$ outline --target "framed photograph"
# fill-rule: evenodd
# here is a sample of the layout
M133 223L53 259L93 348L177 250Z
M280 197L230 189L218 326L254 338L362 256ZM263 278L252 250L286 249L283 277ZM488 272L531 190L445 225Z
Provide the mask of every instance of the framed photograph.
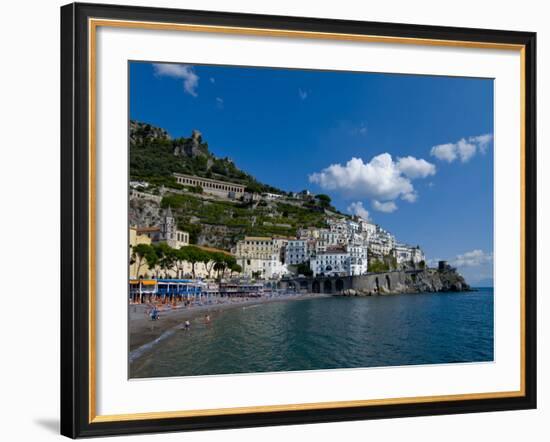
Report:
M536 233L535 33L89 4L71 4L61 8L61 302L61 434L72 437L226 428L536 408Z

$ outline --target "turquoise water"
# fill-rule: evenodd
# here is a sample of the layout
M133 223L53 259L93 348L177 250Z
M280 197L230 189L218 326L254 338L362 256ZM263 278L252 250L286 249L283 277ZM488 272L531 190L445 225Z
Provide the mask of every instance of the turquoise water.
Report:
M466 293L419 294L370 297L336 297L276 302L262 305L236 308L212 314L212 323L207 326L200 320L193 321L190 332L178 331L157 345L151 352L135 361L130 368L130 377L136 378L323 369L493 361L493 289L489 288Z

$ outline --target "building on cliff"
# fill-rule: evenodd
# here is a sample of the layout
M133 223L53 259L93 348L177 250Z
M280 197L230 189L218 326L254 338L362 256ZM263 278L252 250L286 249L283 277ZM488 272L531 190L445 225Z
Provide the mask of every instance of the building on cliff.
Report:
M189 233L178 229L170 207L168 207L163 218L158 226L148 227L137 227L136 231L138 235L144 235L150 238L152 244L156 243L165 242L171 247L177 249L189 245Z
M392 251L392 255L395 257L398 264L402 264L411 262L415 264L419 264L420 262L425 261L425 257L423 252L418 245L415 247L404 244L396 243Z
M239 199L245 195L245 186L238 184L217 180L207 178L203 178L196 176L174 173L174 176L178 184L189 186L200 186L204 193L213 195L221 198L234 199Z

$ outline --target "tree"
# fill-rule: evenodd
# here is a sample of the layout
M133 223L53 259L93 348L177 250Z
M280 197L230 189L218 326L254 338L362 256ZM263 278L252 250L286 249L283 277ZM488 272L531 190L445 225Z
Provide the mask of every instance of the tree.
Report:
M331 206L331 199L328 195L324 194L319 194L315 196L315 197L319 203L320 206L324 208L330 208Z
M156 253L158 258L158 264L161 269L165 271L165 276L167 276L167 270L173 268L175 263L177 260L177 251L164 242L162 242L155 246Z
M388 270L391 269L397 269L397 264L398 266L397 259L397 258L391 254L388 254L384 256L384 263L388 266Z
M228 267L230 270L233 266L237 265L236 260L233 256L221 253L218 253L217 260L215 264L213 269L217 271L217 280L224 276L225 271ZM221 276L220 275L221 272Z
M315 198L322 202L329 204L331 203L331 197L325 194L317 194Z
M423 260L422 259L419 263L419 268L423 270L426 268L426 262Z
M225 255L224 262L225 260L225 264L224 275L225 273L225 269L229 269L232 271L233 268L238 265L235 258L233 256L229 255Z
M137 279L139 276L141 268L144 265L148 262L147 256L153 253L152 247L147 244L138 244L132 247L132 257L133 263L137 263L136 269L136 273L135 278Z
M206 251L201 249L201 253L200 257L199 262L202 262L209 275L208 277L210 278L210 272L208 272L208 264L211 263L212 259L213 252Z
M307 262L301 263L297 265L297 273L300 275L308 276L312 276L313 274L313 272L310 267L309 262L308 260Z
M374 273L381 272L385 272L389 270L389 268L388 264L384 262L377 259L373 259L375 260L371 260L368 264L368 272L372 272Z
M185 248L182 248L175 250L174 259L174 265L176 273L176 276L179 277L179 269L182 267L183 263L188 261L188 254L186 249Z
M208 261L205 265L206 269L208 273L208 277L210 280L212 271L215 270L215 264L220 261L223 260L223 254L219 252L207 252L209 258Z
M225 266L226 266L225 262L222 260L223 261L219 261L214 264L214 270L218 271L217 272L217 279L220 280L220 272L225 270Z
M149 248L145 256L146 261L148 266L151 271L155 271L155 273L158 277L156 270L158 262L158 257L155 248L152 246L148 246Z
M193 279L197 278L196 277L196 273L195 264L199 262L203 262L204 256L204 251L195 246L186 246L181 249L184 249L187 256L187 261L191 263Z
M235 262L235 263L230 266L231 276L234 273L241 273L243 269L242 268L240 265Z

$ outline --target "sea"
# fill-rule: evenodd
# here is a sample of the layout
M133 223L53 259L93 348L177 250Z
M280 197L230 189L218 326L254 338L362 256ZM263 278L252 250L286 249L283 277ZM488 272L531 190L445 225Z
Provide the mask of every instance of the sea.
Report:
M478 288L473 292L411 294L364 297L331 297L284 301L237 307L211 314L211 322L206 324L202 317L193 320L189 331L179 330L160 342L130 365L130 378L140 378L313 370L371 367L482 362L494 361L494 297L492 288Z

